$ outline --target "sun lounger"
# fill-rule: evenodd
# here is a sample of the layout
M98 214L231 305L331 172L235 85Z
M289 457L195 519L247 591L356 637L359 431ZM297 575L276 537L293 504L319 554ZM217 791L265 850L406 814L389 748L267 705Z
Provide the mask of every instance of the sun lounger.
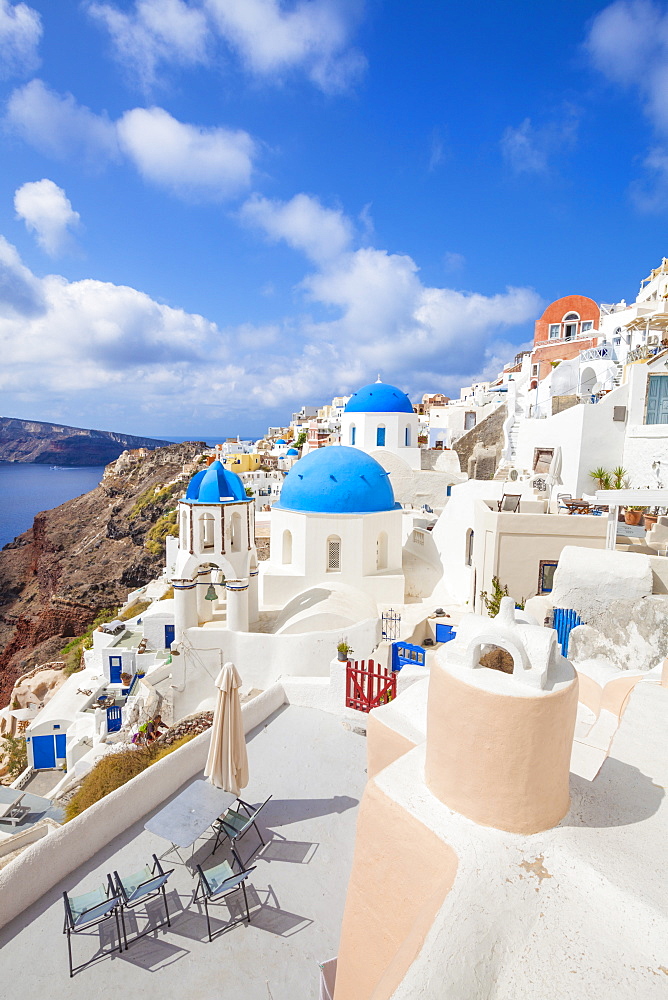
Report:
M16 826L26 814L29 810L27 806L22 806L21 803L25 794L19 790L8 788L0 788L0 822L9 824Z

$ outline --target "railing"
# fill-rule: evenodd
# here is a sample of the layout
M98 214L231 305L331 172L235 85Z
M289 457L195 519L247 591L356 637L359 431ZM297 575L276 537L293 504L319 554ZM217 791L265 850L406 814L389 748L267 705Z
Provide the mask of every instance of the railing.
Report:
M372 660L348 662L346 669L346 707L367 713L373 709L389 702L396 698L396 674L377 664Z
M616 360L616 352L612 346L607 344L586 349L580 352L580 357L581 361L602 360L608 359L612 360Z

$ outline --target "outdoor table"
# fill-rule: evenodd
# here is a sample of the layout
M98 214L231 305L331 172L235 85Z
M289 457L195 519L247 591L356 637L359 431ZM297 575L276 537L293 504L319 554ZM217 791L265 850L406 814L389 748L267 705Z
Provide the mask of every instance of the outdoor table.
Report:
M564 499L562 503L569 508L569 516L579 512L586 513L590 510L590 503L583 499L574 498L569 500Z
M237 796L214 786L207 781L200 779L195 781L145 823L144 829L171 842L174 849L192 847L197 840L213 823L221 815L236 801Z

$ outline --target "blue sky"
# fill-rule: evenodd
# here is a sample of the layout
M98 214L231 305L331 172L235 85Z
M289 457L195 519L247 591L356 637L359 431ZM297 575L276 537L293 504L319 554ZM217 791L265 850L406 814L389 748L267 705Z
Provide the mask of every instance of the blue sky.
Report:
M455 394L470 379L492 374L526 342L545 304L562 295L581 292L603 302L634 298L640 281L668 250L668 4L643 0L623 2L401 2L394 0L188 0L0 0L0 388L4 415L164 436L258 434L302 405L325 402L381 375L417 397L430 390Z

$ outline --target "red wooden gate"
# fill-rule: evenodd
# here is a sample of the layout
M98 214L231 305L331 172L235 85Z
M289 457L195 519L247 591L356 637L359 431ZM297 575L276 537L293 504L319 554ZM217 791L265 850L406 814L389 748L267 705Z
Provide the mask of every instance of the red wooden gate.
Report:
M346 671L346 706L367 713L372 709L386 703L396 698L396 674L371 660L367 661L348 661Z

